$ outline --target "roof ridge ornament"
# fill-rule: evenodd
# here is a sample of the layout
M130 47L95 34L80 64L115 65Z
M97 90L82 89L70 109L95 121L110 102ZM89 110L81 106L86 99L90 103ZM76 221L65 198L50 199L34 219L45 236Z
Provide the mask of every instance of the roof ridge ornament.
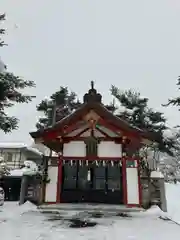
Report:
M94 81L91 81L91 89L94 89Z
M94 87L94 81L91 81L91 87L88 92L88 93L85 94L83 99L84 101L84 103L94 102L101 103L102 97L100 93L97 93L97 91Z

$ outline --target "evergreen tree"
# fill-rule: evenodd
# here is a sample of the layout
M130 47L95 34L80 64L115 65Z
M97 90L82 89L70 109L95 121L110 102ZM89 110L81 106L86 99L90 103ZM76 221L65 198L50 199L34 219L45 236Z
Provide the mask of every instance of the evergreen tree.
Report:
M176 181L177 177L179 180L180 174L180 147L179 149L180 143L180 129L175 127L175 128L171 130L171 137L176 143L177 147L173 152L173 156L171 157L166 154L165 154L161 156L161 161L159 165L159 168L161 172L162 172L165 177L165 180L168 181Z
M39 118L39 120L36 126L38 129L42 129L52 125L53 123L53 117L55 122L59 121L60 120L66 116L71 113L79 107L81 106L81 102L77 99L77 95L73 92L69 92L68 88L66 87L60 86L60 89L51 95L49 101L48 99L42 100L40 104L36 107L38 112L42 112L44 115L44 117Z
M4 34L5 34L5 29L4 28L0 28L0 47L2 47L6 45L4 41L3 41L1 36ZM1 25L2 21L5 21L5 14L0 14L0 23Z
M170 106L177 106L179 109L180 111L180 97L174 97L176 98L168 99L168 103L167 104L163 104L161 105L165 107ZM177 84L175 85L177 85L179 90L180 90L180 75L177 80Z
M1 62L0 81L0 129L6 133L12 131L13 129L17 129L18 125L18 120L16 117L12 116L8 116L6 112L6 108L11 107L16 103L27 103L31 101L33 96L25 95L21 91L27 87L34 87L35 85L33 81L26 81L10 72L6 71L6 67L5 66L3 67ZM5 32L5 29L1 28L0 29L0 47L2 47L7 44L5 44L1 37ZM0 23L5 20L5 14L1 14L3 15L0 15Z
M36 125L37 129L43 129L49 126L53 125L53 117L55 122L59 121L60 120L70 114L81 106L82 104L78 99L76 93L74 92L70 92L67 87L60 86L60 89L54 93L50 96L50 99L46 99L42 100L40 104L37 107L37 111L43 113L44 117L40 117L37 124ZM113 113L116 109L116 108L113 103L111 103L107 105L104 105L107 109Z
M148 107L148 98L141 97L139 92L136 92L132 90L124 91L120 91L117 87L113 86L111 88L111 94L117 99L120 104L121 111L116 116L120 117L125 120L133 126L134 126L141 129L142 130L154 133L157 138L158 136L158 143L159 143L158 147L160 151L165 152L171 155L173 154L173 150L176 146L176 143L174 139L168 137L164 137L164 131L168 128L166 124L166 120L162 112L155 111L151 108Z

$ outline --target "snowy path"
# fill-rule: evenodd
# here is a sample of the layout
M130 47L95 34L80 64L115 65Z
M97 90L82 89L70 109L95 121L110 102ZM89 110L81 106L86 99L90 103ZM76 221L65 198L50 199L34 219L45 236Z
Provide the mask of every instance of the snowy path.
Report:
M68 227L68 223L61 220L52 221L48 220L48 215L41 214L30 204L26 204L21 207L14 203L6 203L0 210L0 233L1 239L6 240L73 240L107 240L111 239L116 240L122 239L123 240L129 239L144 240L168 240L172 239L174 240L179 239L180 227L172 222L160 220L158 217L157 211L151 211L147 213L134 213L132 218L113 217L97 219L99 223L97 226L90 228L72 229Z
M169 215L172 219L180 224L180 184L168 184L167 182L166 186L166 190L167 202L168 213Z

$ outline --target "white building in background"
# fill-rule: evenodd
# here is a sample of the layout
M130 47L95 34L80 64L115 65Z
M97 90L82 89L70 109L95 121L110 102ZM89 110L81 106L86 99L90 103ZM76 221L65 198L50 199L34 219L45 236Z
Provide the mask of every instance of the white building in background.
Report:
M29 161L28 160L36 162L37 164L41 163L43 154L38 150L32 147L30 147L23 143L18 143L4 142L0 142L0 156L4 158L4 160L9 168L14 169L18 169L23 165L25 161Z
M58 155L56 152L52 151L52 153L50 153L50 149L41 143L33 143L32 146L32 148L36 149L41 152L44 156L49 156L51 154L51 156L57 157Z

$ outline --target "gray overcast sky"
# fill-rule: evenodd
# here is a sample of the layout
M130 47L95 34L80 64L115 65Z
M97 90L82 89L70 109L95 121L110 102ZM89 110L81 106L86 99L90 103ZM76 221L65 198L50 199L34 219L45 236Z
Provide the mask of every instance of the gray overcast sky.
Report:
M5 39L9 46L1 49L0 55L2 59L8 66L8 70L27 79L36 81L37 87L30 92L38 97L30 104L18 105L8 112L20 118L19 130L7 135L1 134L1 141L18 141L31 142L28 132L35 129L35 123L37 119L36 105L46 96L51 95L61 85L67 86L81 96L86 92L89 87L90 80L95 80L95 86L103 95L105 101L110 101L109 88L112 83L122 89L134 88L149 98L151 107L164 111L169 120L170 127L178 123L180 115L176 108L162 108L160 103L166 103L169 97L177 96L178 92L175 81L180 74L180 33L179 29L180 17L180 0L153 0L149 1L143 0L81 0L0 0L0 10L8 15L5 26L9 30Z

